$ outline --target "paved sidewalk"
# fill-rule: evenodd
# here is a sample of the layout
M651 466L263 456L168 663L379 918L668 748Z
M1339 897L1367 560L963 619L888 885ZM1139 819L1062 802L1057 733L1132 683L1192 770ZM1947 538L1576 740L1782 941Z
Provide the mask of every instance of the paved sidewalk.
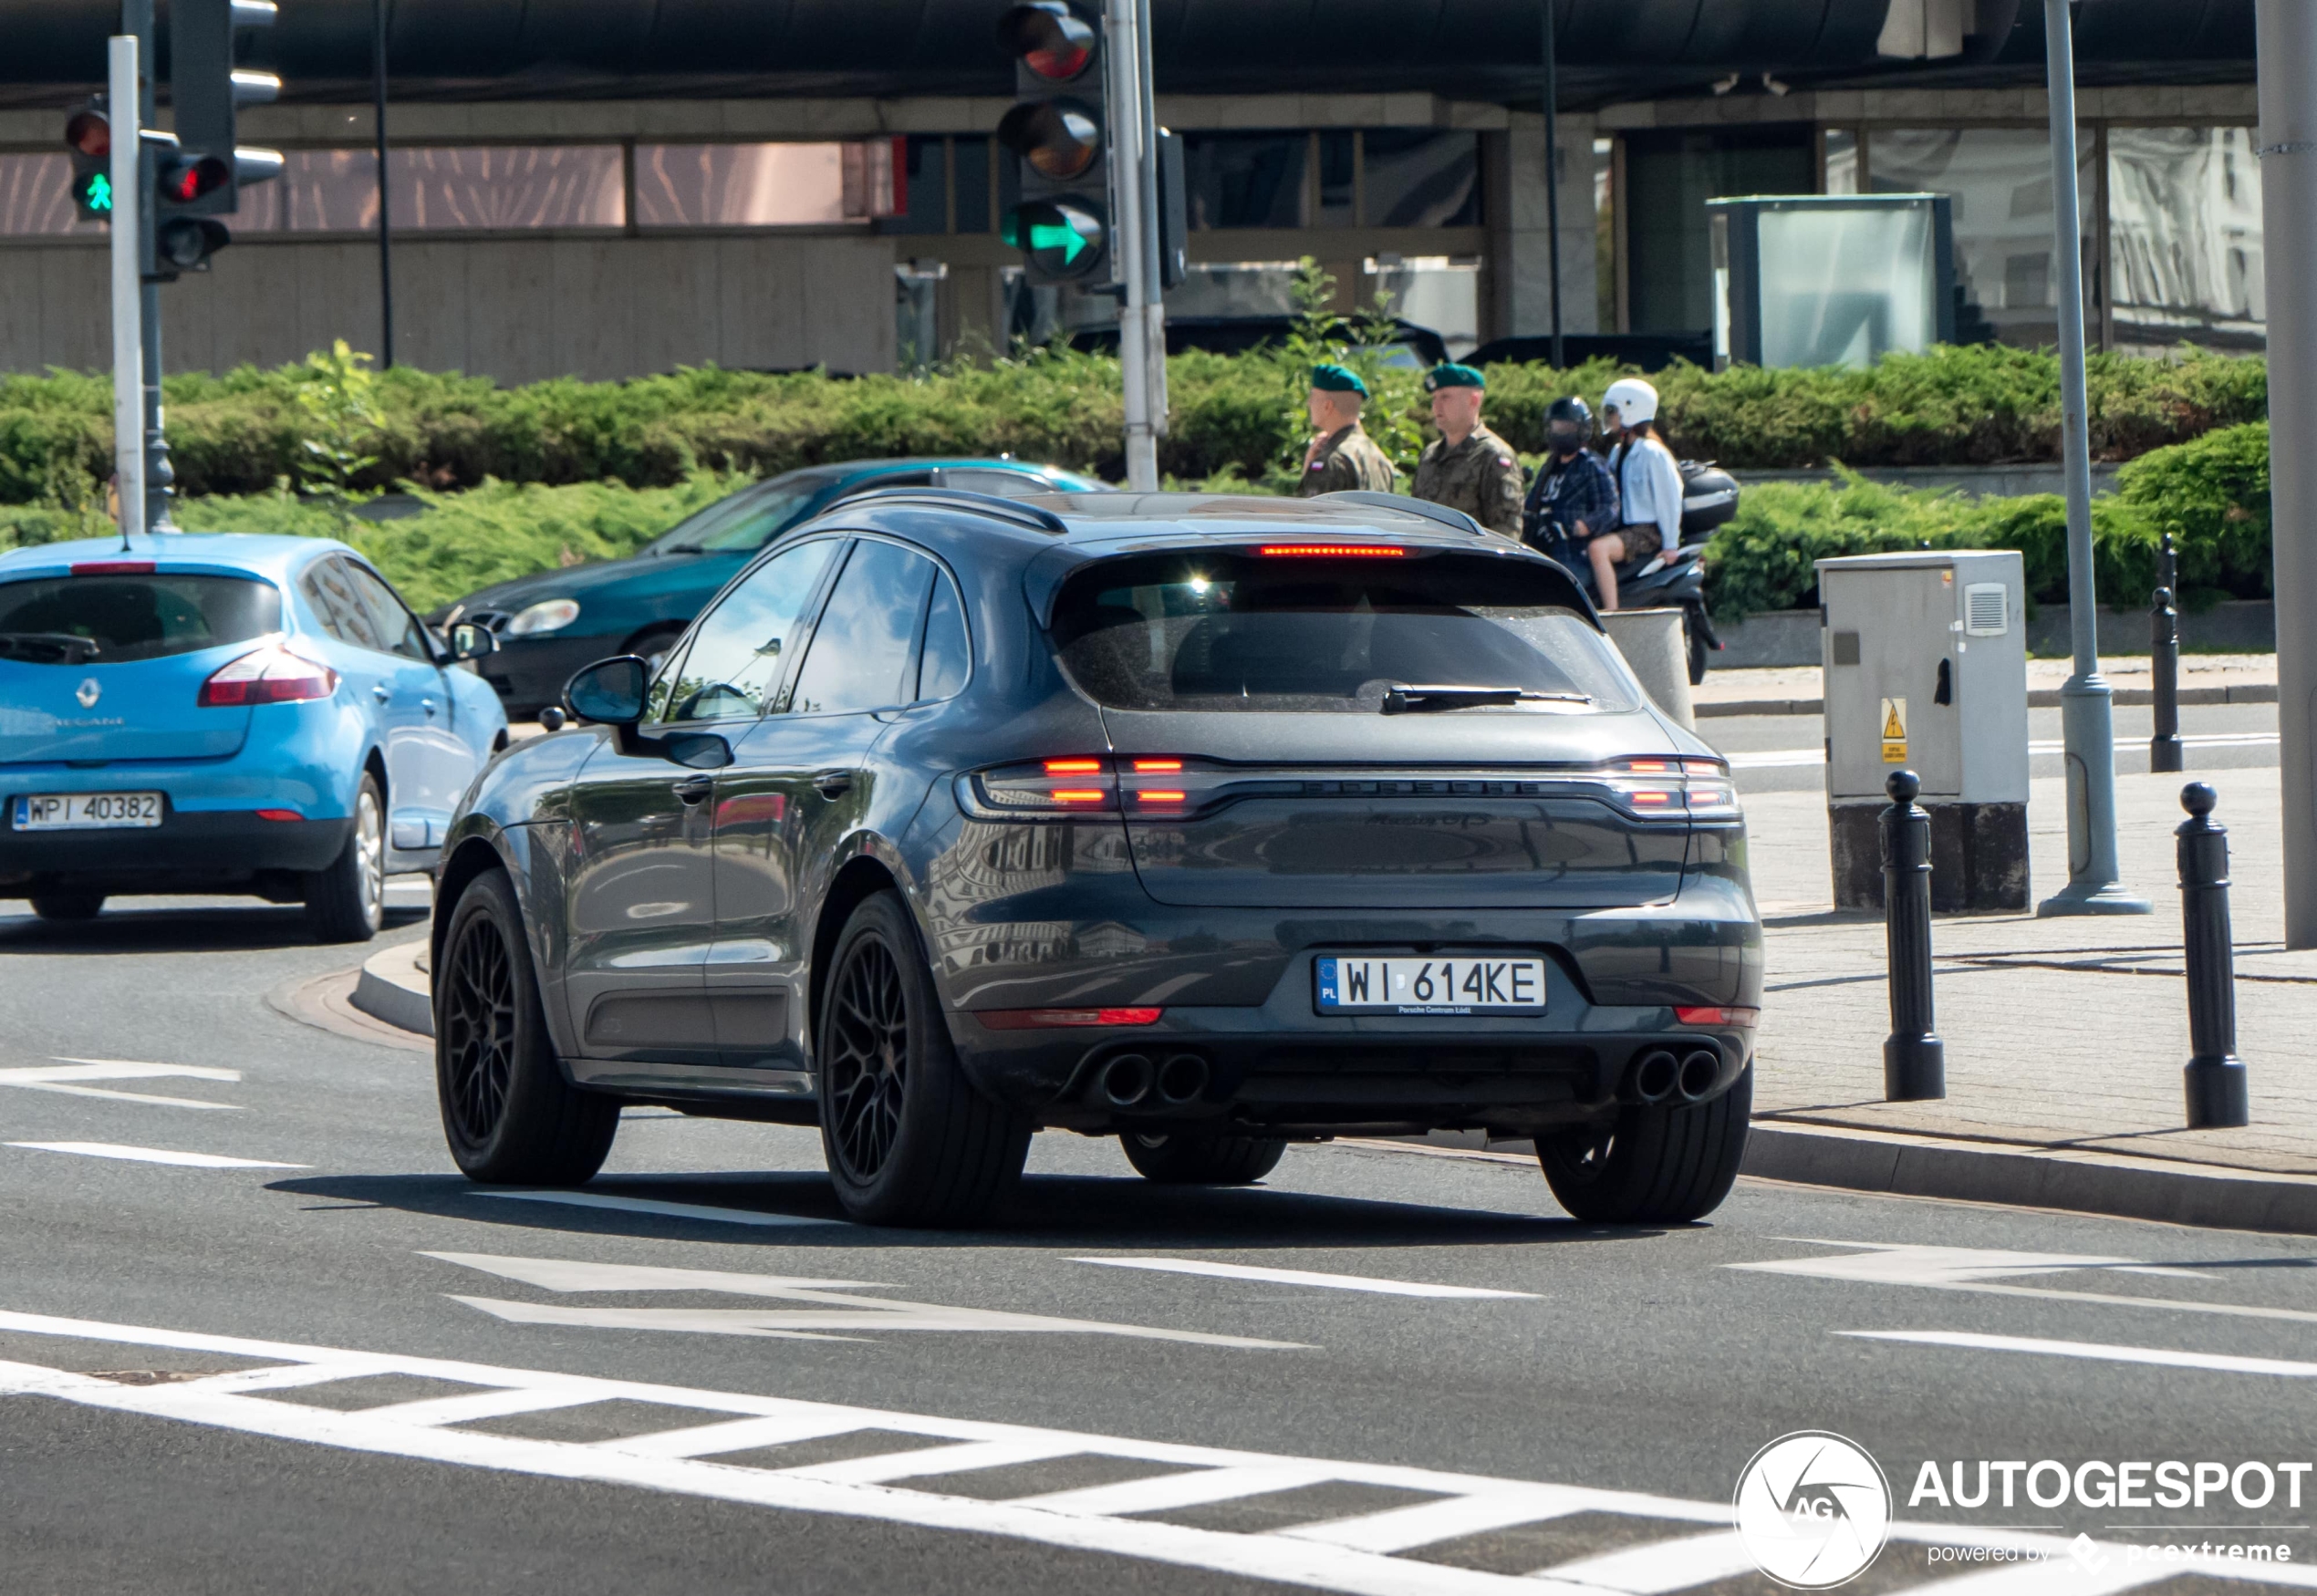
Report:
M1769 793L1747 797L1753 877L1766 921L1769 967L1756 1100L1758 1119L1967 1140L2050 1152L2099 1152L2229 1170L2317 1177L2317 953L2282 949L2277 771L2230 769L2208 773L2220 796L2215 817L2230 826L2240 1055L2249 1067L2254 1124L2241 1130L2186 1131L2181 1070L2188 1052L2173 828L2184 816L2177 794L2198 773L2119 776L2120 842L2127 886L2156 903L2150 917L2037 919L2029 915L1942 917L1934 924L1938 1029L1947 1044L1948 1098L1935 1104L1886 1104L1882 1099L1881 1045L1889 1027L1882 920L1832 911L1825 808L1818 792ZM2034 896L2039 901L2065 883L2063 783L2035 782L2030 811Z

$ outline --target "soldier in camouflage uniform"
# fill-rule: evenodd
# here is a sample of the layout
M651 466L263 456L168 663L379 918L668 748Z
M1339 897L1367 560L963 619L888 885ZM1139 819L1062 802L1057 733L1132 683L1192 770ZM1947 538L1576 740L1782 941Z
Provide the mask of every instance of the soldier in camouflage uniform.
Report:
M1336 491L1358 489L1392 492L1397 470L1360 425L1360 413L1368 391L1359 376L1341 365L1328 363L1314 366L1307 409L1315 434L1307 450L1298 492L1306 497Z
M1413 495L1464 512L1488 529L1516 540L1521 536L1523 480L1514 450L1479 420L1486 378L1476 368L1444 362L1427 374L1424 385L1432 397L1432 416L1442 435L1424 450L1416 472Z

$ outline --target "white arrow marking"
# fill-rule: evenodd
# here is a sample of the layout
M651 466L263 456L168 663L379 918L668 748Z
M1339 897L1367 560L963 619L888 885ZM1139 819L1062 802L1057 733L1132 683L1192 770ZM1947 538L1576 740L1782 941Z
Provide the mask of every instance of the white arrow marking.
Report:
M1096 1334L1250 1349L1310 1350L1302 1343L850 1295L844 1288L886 1289L870 1282L822 1280L722 1271L436 1252L422 1255L556 1291L717 1291L806 1304L794 1309L714 1309L579 1308L459 1296L452 1299L511 1322L786 1337L837 1331L897 1331Z
M56 1065L0 1069L0 1085L127 1102L234 1112L236 1106L212 1101L107 1090L82 1083L92 1081L151 1079L173 1077L237 1083L243 1078L239 1070L125 1061L61 1058Z
M1160 1257L1080 1257L1068 1261L1162 1272L1419 1298L1442 1299L1534 1299L1536 1294L1519 1291L1456 1286Z
M298 1169L309 1167L306 1165L236 1158L221 1156L85 1142L10 1142L7 1146L120 1160L202 1168L243 1168Z

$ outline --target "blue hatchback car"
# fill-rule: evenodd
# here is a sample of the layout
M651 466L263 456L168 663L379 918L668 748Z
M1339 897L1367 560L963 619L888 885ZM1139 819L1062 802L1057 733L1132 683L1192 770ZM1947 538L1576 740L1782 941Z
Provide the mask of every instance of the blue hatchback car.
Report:
M1107 491L1107 483L1058 468L1000 457L966 459L899 458L858 461L799 469L756 483L700 510L627 558L535 574L478 591L429 617L441 626L476 621L495 633L501 649L479 666L514 715L524 720L560 700L565 684L577 668L607 657L636 653L656 668L692 619L765 544L843 500L881 490L933 487L959 489L1009 498Z
M381 925L385 875L434 865L451 814L483 763L508 741L506 716L490 686L458 661L494 647L482 628L460 628L457 653L421 624L382 576L343 544L290 536L188 535L36 545L0 555L0 898L26 898L47 920L88 919L116 893L248 893L275 903L304 903L310 926L326 941L365 940Z

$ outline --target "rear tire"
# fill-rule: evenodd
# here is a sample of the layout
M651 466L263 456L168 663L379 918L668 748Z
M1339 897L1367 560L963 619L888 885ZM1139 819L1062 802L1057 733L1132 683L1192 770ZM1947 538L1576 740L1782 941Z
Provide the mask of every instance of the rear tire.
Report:
M930 1228L965 1225L980 1219L1018 1183L1032 1133L1027 1122L980 1094L963 1073L914 924L898 894L888 889L868 897L854 909L833 951L820 1006L817 1054L824 1152L836 1196L848 1216L863 1223Z
M1702 630L1695 617L1685 614L1684 628L1687 650L1688 679L1693 687L1702 684L1708 672L1709 649Z
M577 1090L566 1081L547 1034L539 990L513 886L504 873L491 869L470 883L452 912L433 993L438 1097L446 1140L460 1170L475 1182L560 1186L584 1184L601 1167L618 1130L620 1104L616 1097Z
M41 919L56 923L78 923L91 920L98 917L107 900L105 894L86 892L53 892L36 895L29 899L33 911Z
M1121 1145L1128 1161L1145 1178L1158 1184L1236 1186L1251 1185L1271 1172L1281 1162L1286 1144L1284 1139L1227 1135L1156 1134L1127 1132L1121 1135Z
M1751 1065L1724 1094L1695 1106L1626 1106L1610 1124L1579 1126L1537 1137L1538 1160L1556 1199L1574 1218L1597 1223L1672 1224L1691 1222L1714 1210L1725 1199L1740 1167L1747 1138L1753 1082Z
M317 940L327 943L368 942L383 925L385 835L383 803L376 777L365 772L357 790L352 829L338 859L321 870L305 874L305 917Z

